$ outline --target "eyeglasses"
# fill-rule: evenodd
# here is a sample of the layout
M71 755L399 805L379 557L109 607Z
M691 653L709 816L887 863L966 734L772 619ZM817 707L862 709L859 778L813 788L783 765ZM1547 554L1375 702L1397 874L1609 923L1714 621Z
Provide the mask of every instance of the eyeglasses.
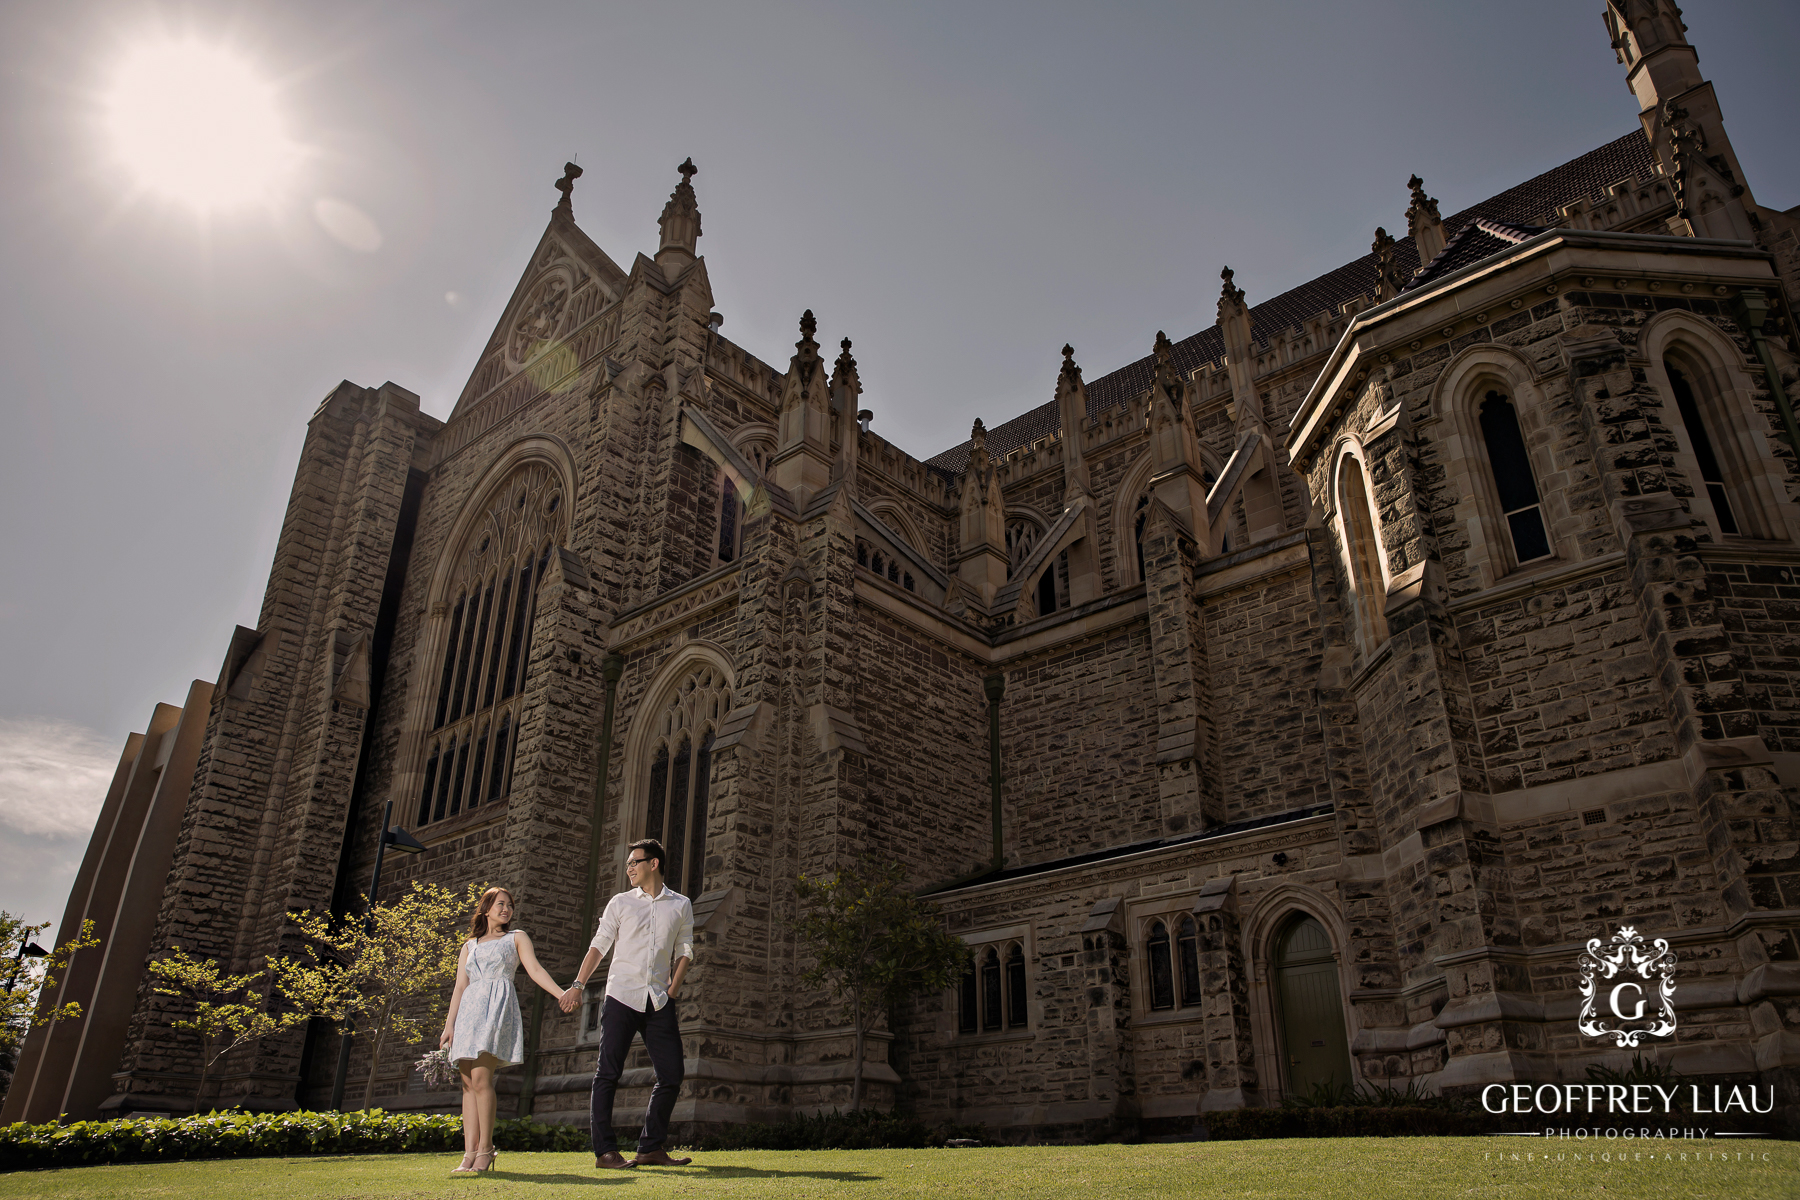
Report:
M635 858L633 859L628 859L626 865L628 869L633 866L638 866L644 864L651 860L644 858Z

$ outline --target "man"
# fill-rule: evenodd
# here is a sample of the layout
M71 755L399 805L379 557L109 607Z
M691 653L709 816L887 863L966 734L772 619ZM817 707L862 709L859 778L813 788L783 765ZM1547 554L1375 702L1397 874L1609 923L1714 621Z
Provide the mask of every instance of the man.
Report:
M573 1012L588 982L609 949L612 953L601 1020L601 1043L591 1095L591 1135L598 1168L622 1168L649 1165L687 1166L691 1158L672 1158L664 1148L669 1122L685 1073L675 1000L692 957L693 917L691 901L663 884L664 848L656 838L631 842L625 869L634 889L614 895L607 906L574 981L559 1001L564 1012ZM626 1161L619 1152L613 1126L614 1095L634 1036L642 1035L656 1078L634 1160Z

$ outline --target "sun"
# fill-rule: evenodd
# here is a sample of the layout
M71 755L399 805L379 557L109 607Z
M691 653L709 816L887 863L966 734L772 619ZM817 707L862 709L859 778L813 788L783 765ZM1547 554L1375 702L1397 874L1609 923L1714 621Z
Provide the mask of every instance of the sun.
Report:
M116 154L144 188L203 212L232 208L273 197L301 157L283 122L276 88L259 74L254 64L230 50L193 40L165 40L141 44L124 54L104 99L105 121Z

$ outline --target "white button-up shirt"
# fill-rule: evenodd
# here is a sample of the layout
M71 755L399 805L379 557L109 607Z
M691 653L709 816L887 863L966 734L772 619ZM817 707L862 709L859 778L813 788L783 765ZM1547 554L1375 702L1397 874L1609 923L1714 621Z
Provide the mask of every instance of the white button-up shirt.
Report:
M613 953L604 994L641 1013L647 997L652 1008L658 1011L669 1001L667 989L675 962L682 958L693 959L693 912L690 900L665 885L654 898L638 888L616 894L608 903L590 946L604 957L610 949Z

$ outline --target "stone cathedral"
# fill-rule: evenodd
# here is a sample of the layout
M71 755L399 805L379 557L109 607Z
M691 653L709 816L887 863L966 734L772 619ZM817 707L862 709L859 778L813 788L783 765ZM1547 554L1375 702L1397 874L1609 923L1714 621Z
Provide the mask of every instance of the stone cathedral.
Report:
M1330 1080L1471 1093L1490 1083L1575 1081L1630 1054L1579 1030L1581 949L1627 925L1675 950L1674 1033L1643 1046L1692 1078L1773 1086L1789 1115L1800 1109L1800 519L1794 305L1800 302L1800 213L1760 206L1672 0L1606 0L1605 25L1641 113L1624 136L1447 218L1415 176L1401 229L1331 273L1256 303L1224 271L1215 326L1174 338L1146 330L1146 357L1088 380L1063 331L1047 331L1043 405L920 459L875 432L849 337L804 313L792 355L764 358L727 338L710 289L694 165L683 162L652 254L616 260L576 224L571 165L547 227L447 421L398 384L336 386L313 411L260 615L228 636L221 671L128 740L60 929L93 919L104 944L77 956L57 992L87 1014L32 1033L0 1121L190 1109L199 1046L170 1026L184 1003L150 990L143 964L175 944L244 972L293 947L290 911L357 908L389 820L427 848L384 857L384 897L417 880L508 885L551 972L567 979L635 837L664 839L669 883L695 900L696 962L681 1001L688 1070L677 1126L778 1119L848 1102L853 1036L834 1003L799 984L793 880L876 854L899 859L974 953L960 985L893 1013L864 1055L873 1101L1019 1138L1186 1130L1212 1110L1271 1104ZM531 1061L502 1075L502 1110L585 1124L599 987L573 1016L525 998ZM207 1104L327 1106L340 1040L319 1027L243 1048L209 1075ZM459 1097L424 1089L402 1048L377 1065L379 1105L449 1112ZM651 1073L638 1061L617 1110L636 1119Z

